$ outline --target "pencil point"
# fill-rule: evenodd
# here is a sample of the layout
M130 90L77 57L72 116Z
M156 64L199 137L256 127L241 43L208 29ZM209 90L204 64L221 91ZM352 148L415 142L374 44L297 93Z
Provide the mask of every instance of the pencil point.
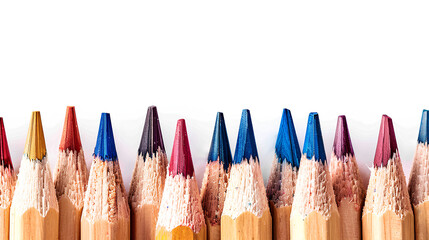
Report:
M301 153L296 133L291 113L289 109L283 109L283 111L279 130L275 147L275 151L278 159L281 164L285 160L293 166L299 168Z
M215 126L211 144L210 151L208 157L208 162L216 161L219 159L220 162L222 162L224 169L227 170L232 162L232 157L228 137L224 118L223 113L219 112L217 114Z
M3 119L4 118L0 117L0 164L5 167L10 167L8 168L13 169L13 167L9 150L7 139L4 126Z
M117 155L112 128L110 114L108 113L102 113L100 123L97 141L94 151L94 156L99 158L102 160L114 161L117 160Z
M194 169L190 149L187 132L186 128L186 124L184 119L180 119L177 123L176 131L175 136L172 153L169 169L170 174L173 176L180 174L186 177L188 176L192 177L194 173Z
M42 124L40 112L35 110L32 114L32 116L29 128L25 146L24 153L29 159L34 160L42 160L46 155L46 151L47 153L46 147Z
M257 151L255 139L252 122L250 112L248 109L243 109L241 119L239 130L237 141L234 158L233 160L233 164L237 164L241 163L245 159L250 160L251 156L255 161L259 161L258 153Z
M394 154L398 151L397 144L392 120L388 115L383 115L382 118L379 134L375 157L374 160L374 165L377 167L387 166L388 160L392 158Z
M346 116L342 115L338 117L336 131L333 147L334 154L335 154L337 158L342 159L347 155L354 155L354 153L348 128L346 117Z
M75 108L74 106L68 106L66 111L66 115L64 125L61 141L59 148L59 149L64 151L65 150L75 151L79 152L82 148L77 121L76 117Z
M309 114L309 115L306 133L305 139L304 143L303 154L305 154L308 159L312 159L313 157L317 161L322 161L324 164L326 161L326 157L321 129L320 125L319 116L317 112L313 112Z
M138 152L141 156L145 157L148 153L151 158L157 151L159 147L161 151L165 152L165 150L159 119L157 110L156 106L150 106L148 108L144 127Z
M423 110L421 121L420 129L419 133L418 142L421 143L428 143L429 141L429 127L428 110Z

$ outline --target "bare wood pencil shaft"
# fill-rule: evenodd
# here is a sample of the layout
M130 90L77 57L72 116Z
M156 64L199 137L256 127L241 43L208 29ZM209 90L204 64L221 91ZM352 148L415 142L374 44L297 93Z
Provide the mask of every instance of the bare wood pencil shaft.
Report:
M9 226L10 220L9 222L10 211L10 207L5 208L1 208L0 206L0 239L3 240L9 240Z
M272 240L272 221L269 209L266 209L263 214L262 217L258 217L253 214L249 212L245 212L239 215L236 219L232 219L230 216L224 215L222 217L221 224L222 232L221 239L240 240L252 239L257 240Z
M291 206L287 206L278 208L277 209L271 201L270 202L269 201L272 218L273 230L272 236L273 234L273 240L289 240L290 238L290 220Z
M34 208L30 208L21 215L15 213L14 209L11 210L11 220L14 224L11 224L11 239L16 240L58 240L58 232L59 214L57 210L51 209L47 212L46 216L44 217L40 215L39 211Z
M340 214L341 226L342 234L343 238L360 240L361 238L361 213L362 213L361 209L356 209L356 208L355 204L349 201L345 200L343 200L340 204L338 208L339 214Z
M131 239L135 240L136 239L152 240L155 239L156 223L158 208L153 205L148 205L148 204L141 207L134 209L131 213Z
M332 209L331 216L327 219L319 213L314 211L312 212L304 218L300 214L292 212L291 219L291 239L294 240L341 240L340 219L338 211L336 209Z
M404 217L402 219L393 212L389 210L383 214L379 215L372 213L368 213L363 215L362 219L363 235L363 240L414 240L414 218L412 213L409 213Z
M81 238L89 240L123 240L130 239L130 223L129 219L119 218L116 222L110 223L104 220L98 220L93 223L88 222L86 219L82 219L81 224Z
M76 208L74 204L70 200L67 196L61 196L58 202L60 211L59 218L60 225L59 226L60 239L65 240L80 240L80 224L81 218L82 208Z
M205 240L206 238L206 230L205 226L201 228L200 232L196 233L195 233L188 227L183 226L179 226L179 227L174 228L171 232L162 227L162 228L157 231L156 236L156 240L185 240L183 239L190 240Z
M207 218L206 217L207 233L207 240L217 240L221 239L221 228L220 224L214 224L214 225L209 222Z
M425 240L429 238L429 201L426 201L414 207L415 222L416 240Z

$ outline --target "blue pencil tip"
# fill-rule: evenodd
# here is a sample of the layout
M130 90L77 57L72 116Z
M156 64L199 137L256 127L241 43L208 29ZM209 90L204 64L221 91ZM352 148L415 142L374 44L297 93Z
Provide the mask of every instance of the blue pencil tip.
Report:
M306 156L308 160L313 158L317 161L322 161L324 164L326 161L326 156L324 146L318 113L312 111L309 115L306 133L304 144L303 152Z
M420 128L418 140L419 143L428 143L429 141L429 127L428 110L423 110L422 115Z
M208 157L208 162L211 162L219 160L223 164L223 168L227 171L232 162L232 158L226 127L224 118L223 113L219 112L218 111L214 130L210 150Z
M301 153L296 133L291 113L289 109L283 109L283 112L279 130L275 147L275 151L278 159L281 164L286 161L294 167L299 168Z
M254 133L251 119L250 110L244 109L242 113L238 136L237 141L234 158L233 160L233 164L237 164L241 163L245 159L250 160L251 156L255 160L259 161L258 153L257 151Z
M99 158L104 161L104 160L113 161L117 160L117 154L116 150L111 122L110 115L109 113L102 113L100 123L99 129L96 146L94 150L94 156Z

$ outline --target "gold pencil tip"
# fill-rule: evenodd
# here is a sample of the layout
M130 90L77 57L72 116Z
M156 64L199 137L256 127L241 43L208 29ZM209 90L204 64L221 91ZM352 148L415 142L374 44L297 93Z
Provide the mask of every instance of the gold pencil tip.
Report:
M47 151L46 150L45 140L42 125L41 116L39 111L33 111L32 116L29 128L25 146L24 153L29 159L34 160L42 160L45 156Z

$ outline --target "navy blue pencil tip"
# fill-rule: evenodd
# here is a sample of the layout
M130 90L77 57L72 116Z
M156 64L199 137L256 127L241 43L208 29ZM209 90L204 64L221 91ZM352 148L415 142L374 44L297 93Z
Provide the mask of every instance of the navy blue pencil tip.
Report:
M208 157L208 162L218 161L222 163L225 170L229 170L228 169L232 162L232 157L226 127L223 113L219 112L217 114L216 121L213 134L210 150Z
M102 160L106 160L113 161L117 160L117 154L114 140L112 127L111 123L110 114L108 113L102 113L100 123L97 141L94 151L94 156L99 158Z
M309 114L309 115L306 133L305 139L304 143L303 154L305 154L308 159L312 159L313 157L317 161L322 161L324 164L326 161L326 155L324 147L323 139L321 131L319 116L317 112L313 112Z
M299 168L300 159L301 157L301 153L296 133L291 113L289 109L283 109L283 112L280 125L276 143L275 148L276 156L280 163L287 162L293 166Z
M429 127L428 110L423 110L422 115L420 128L418 140L419 143L428 143L429 141Z
M252 122L250 112L248 109L243 109L241 119L239 130L237 141L233 163L237 164L241 163L243 159L251 160L249 159L252 158L259 161L258 153L257 151L255 139Z

